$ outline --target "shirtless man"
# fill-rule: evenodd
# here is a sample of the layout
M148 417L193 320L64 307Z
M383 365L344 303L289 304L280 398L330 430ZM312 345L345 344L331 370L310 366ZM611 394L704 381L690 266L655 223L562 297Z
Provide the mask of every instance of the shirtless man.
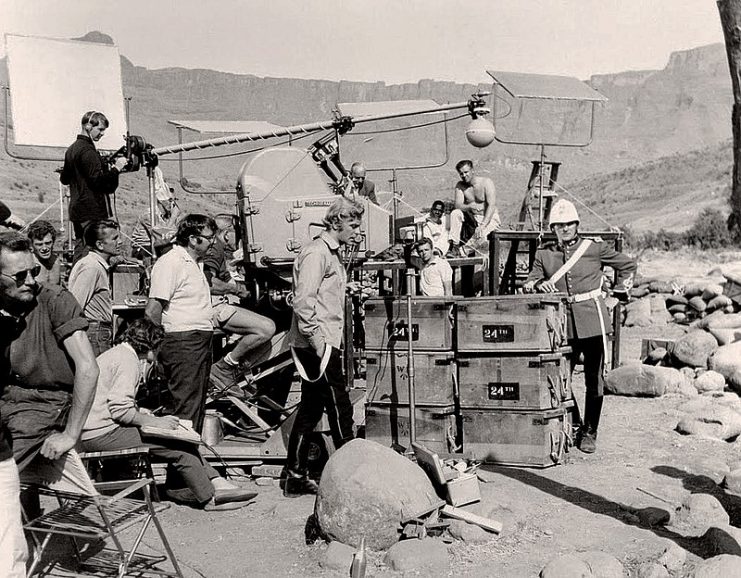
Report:
M450 227L449 240L450 244L447 257L465 256L464 246L488 237L489 233L497 229L501 222L495 203L495 187L491 178L474 175L472 160L463 160L457 163L456 168L460 178L455 188L455 208L450 214Z

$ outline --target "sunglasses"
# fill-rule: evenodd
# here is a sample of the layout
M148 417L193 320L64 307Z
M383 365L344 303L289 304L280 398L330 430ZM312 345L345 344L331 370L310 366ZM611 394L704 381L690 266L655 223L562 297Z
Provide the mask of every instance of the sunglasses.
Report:
M1 276L11 279L15 282L18 287L24 284L29 274L34 280L39 274L42 268L38 265L32 267L34 268L19 271L13 274L0 273Z

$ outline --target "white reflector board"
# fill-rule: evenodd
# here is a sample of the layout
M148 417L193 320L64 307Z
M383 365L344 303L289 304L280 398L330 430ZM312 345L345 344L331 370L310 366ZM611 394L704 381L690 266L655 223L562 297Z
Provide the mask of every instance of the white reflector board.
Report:
M66 147L73 142L80 131L80 120L85 112L93 110L104 113L111 124L97 146L100 150L115 150L123 146L126 127L119 52L116 46L87 42L12 35L8 34L5 38L11 99L11 110L15 145Z
M235 134L266 133L272 131L283 131L284 127L263 121L253 121L221 120L212 121L208 120L203 121L195 120L169 120L167 123L201 133L218 133Z

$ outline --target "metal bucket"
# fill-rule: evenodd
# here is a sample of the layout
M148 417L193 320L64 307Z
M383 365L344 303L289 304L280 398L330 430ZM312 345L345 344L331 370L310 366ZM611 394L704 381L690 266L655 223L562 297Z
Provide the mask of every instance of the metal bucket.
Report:
M207 410L204 419L203 429L201 436L204 443L208 445L216 445L224 439L223 425L221 420L222 414L214 410Z

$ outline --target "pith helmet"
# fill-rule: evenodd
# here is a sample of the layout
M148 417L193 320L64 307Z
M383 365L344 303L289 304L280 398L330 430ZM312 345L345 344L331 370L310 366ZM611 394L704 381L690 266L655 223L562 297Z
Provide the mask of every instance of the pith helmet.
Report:
M556 224L563 224L580 221L577 211L573 203L564 199L560 199L553 204L550 212L549 225L551 227Z

